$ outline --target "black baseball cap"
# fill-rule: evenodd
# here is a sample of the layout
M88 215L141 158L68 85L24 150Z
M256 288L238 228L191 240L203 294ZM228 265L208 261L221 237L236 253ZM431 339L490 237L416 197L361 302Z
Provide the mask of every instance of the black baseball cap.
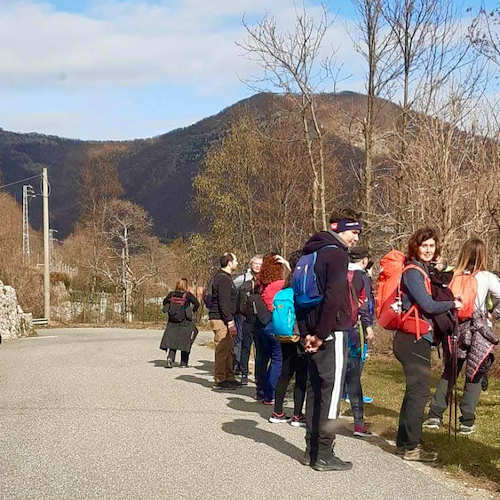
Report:
M349 253L351 261L356 262L363 259L367 257L369 257L369 252L368 248L362 246L358 246L350 249Z

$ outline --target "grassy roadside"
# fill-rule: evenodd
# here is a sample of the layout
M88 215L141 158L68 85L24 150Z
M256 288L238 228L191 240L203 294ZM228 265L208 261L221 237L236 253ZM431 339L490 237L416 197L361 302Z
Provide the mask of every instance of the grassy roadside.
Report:
M500 379L490 379L488 391L482 393L477 410L477 432L470 436L458 436L455 442L453 429L450 440L448 436L448 412L445 413L444 421L447 425L439 430L424 430L423 441L425 447L439 453L438 465L450 474L475 485L500 492ZM363 389L365 394L374 397L373 404L365 405L365 414L367 422L375 433L384 439L395 440L398 415L404 392L404 378L400 364L392 356L374 355L368 359L363 372ZM434 389L440 376L440 362L436 359L432 365L436 367L433 373L432 389ZM459 388L463 387L463 376L458 383Z

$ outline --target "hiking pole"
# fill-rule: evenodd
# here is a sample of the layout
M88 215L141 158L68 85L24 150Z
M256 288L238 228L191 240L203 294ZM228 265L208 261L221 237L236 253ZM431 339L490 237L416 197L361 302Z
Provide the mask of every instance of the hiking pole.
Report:
M448 440L448 442L451 438L451 432L452 410L452 392L453 388L452 384L453 376L453 354L452 356L453 348L453 344L454 332L451 337L447 339L448 343L448 348L449 352L448 355L450 358L446 361L452 364L451 370L450 377L448 381L447 396L447 401L449 412Z
M456 361L457 347L457 335L456 335L458 327L458 315L456 311L453 312L453 323L454 325L451 337L448 339L449 357L447 362L451 362L451 374L448 382L447 399L449 411L448 441L451 439L451 430L453 406L453 397L455 394L455 440L456 438L456 420L457 416L456 401L456 369L457 365Z
M453 353L454 375L454 422L454 426L455 442L457 439L457 434L458 420L457 416L458 414L457 391L458 366L458 346L457 337L455 334L454 337Z

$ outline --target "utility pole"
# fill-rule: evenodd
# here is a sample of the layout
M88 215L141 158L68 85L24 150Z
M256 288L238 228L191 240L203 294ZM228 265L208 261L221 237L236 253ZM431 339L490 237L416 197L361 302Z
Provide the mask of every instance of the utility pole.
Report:
M23 260L25 264L29 264L30 256L29 233L29 216L28 212L29 202L35 195L34 188L30 185L23 185Z
M50 324L50 252L49 229L49 208L48 201L49 193L47 168L43 168L42 176L43 216L44 247L44 316Z
M56 268L55 271L57 271L57 263L56 263L54 255L55 255L54 248L54 242L60 241L53 235L59 231L56 229L49 229L49 243L50 241L49 249L51 261L51 267Z

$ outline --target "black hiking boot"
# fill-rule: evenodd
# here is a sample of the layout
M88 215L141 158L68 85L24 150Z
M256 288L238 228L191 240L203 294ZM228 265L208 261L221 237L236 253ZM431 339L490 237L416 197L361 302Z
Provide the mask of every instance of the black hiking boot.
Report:
M352 469L353 465L351 462L347 462L343 461L339 458L334 455L329 458L318 458L316 462L311 465L314 470L319 471L347 471Z
M214 390L226 391L229 390L235 390L236 388L234 385L227 381L223 381L219 383L215 383L213 387Z
M305 466L311 466L312 462L311 457L311 453L309 448L306 448L304 454L300 460L300 463Z

